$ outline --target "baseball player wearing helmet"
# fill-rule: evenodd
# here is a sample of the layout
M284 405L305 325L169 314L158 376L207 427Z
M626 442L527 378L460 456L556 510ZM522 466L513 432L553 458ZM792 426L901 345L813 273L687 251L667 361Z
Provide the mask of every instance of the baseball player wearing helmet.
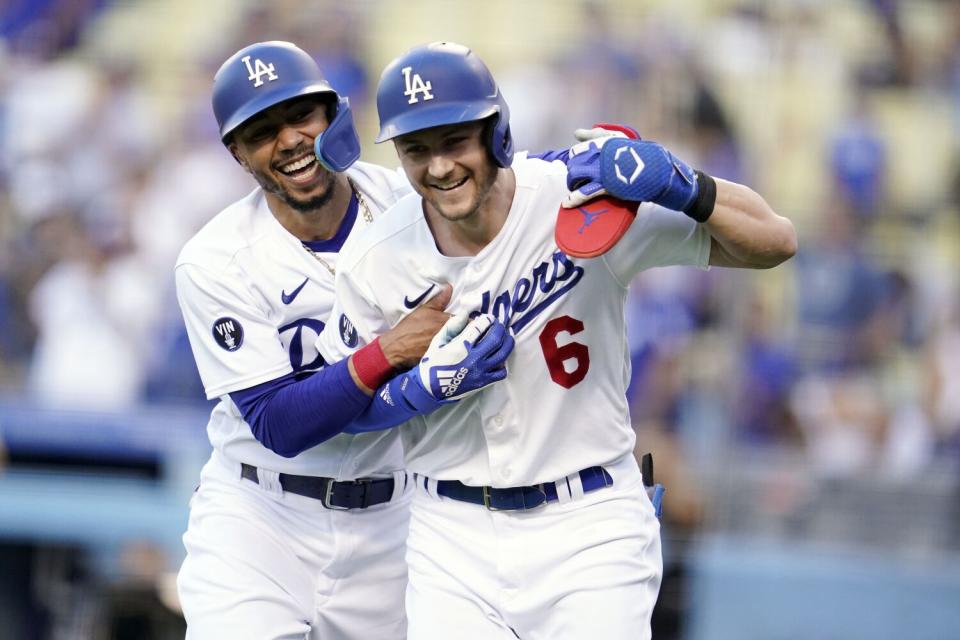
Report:
M403 597L406 581L404 554L411 491L396 430L382 430L506 376L502 366L513 340L490 316L454 324L442 310L450 293L439 288L408 302L404 319L343 361L325 360L316 351L315 340L331 314L340 247L411 189L403 174L358 161L359 145L347 99L334 93L309 55L288 42L262 42L246 47L225 61L213 81L213 107L225 146L260 185L249 195L223 210L186 244L176 265L177 294L208 399L220 398L207 427L213 451L192 501L189 525L183 541L188 552L178 577L178 590L190 638L400 639L406 636ZM423 386L434 366L467 368L454 392L435 397ZM335 330L348 345L355 342L355 328L343 322ZM429 342L428 363L417 365ZM391 379L400 368L415 368Z
M623 311L629 281L641 270L663 265L772 267L794 254L794 228L750 188L696 173L657 144L621 137L596 141L585 131L583 145L565 156L570 166L513 153L507 105L487 67L470 49L451 43L437 43L412 49L385 68L377 91L381 141L392 140L416 194L404 198L342 253L333 323L349 322L359 333L356 345L347 344L335 330L322 332L319 351L329 360L348 356L405 314L404 300L452 283L451 313L475 315L491 313L507 327L516 341L505 380L428 415L416 417L400 431L408 467L415 481L407 550L409 581L406 597L409 639L647 639L662 572L658 522L632 453L635 441L624 392L630 375ZM554 231L558 208L574 188L579 198L603 192L640 202L634 223L616 245L597 259L572 259L557 248ZM447 370L432 382L441 389L454 385L459 370Z

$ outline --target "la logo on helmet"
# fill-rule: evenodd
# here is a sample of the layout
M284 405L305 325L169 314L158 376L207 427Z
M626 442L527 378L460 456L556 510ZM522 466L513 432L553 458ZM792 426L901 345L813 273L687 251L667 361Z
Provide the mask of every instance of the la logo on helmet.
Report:
M254 87L258 87L264 84L263 76L267 76L268 81L273 81L279 79L275 72L275 68L273 62L268 65L258 58L252 66L250 61L252 56L249 55L241 58L246 67L248 72L248 80L254 81Z
M427 101L435 98L431 92L432 88L432 83L428 81L425 83L419 74L413 74L411 79L412 67L408 66L401 69L404 76L405 84L405 88L404 95L409 96L408 104L413 104L418 102L417 94L423 92L423 100Z

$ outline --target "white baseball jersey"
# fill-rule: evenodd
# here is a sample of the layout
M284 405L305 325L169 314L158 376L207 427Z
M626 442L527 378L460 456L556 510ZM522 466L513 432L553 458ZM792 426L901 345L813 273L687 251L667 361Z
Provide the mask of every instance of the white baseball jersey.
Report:
M319 253L322 263L276 220L270 211L261 188L219 213L185 245L175 265L177 291L191 345L208 399L222 398L212 413L207 429L212 446L228 459L283 473L351 479L403 468L400 446L394 430L353 436L341 434L292 458L281 457L259 443L228 394L291 374L316 370L325 365L314 345L334 306L334 277L326 265L337 269L339 253ZM347 172L374 217L412 190L403 173L358 161ZM367 226L361 205L351 235Z
M408 469L435 479L451 479L477 486L511 487L556 480L584 468L616 462L632 452L635 438L625 396L630 370L623 313L628 283L641 270L664 265L708 265L711 240L706 228L682 214L650 204L641 205L635 222L615 248L598 259L570 259L555 246L554 231L557 209L567 192L565 166L516 155L512 167L516 175L516 193L506 222L495 238L474 257L447 257L439 253L423 214L421 198L415 193L405 198L341 252L337 283L337 304L329 324L342 329L324 331L318 342L320 351L329 361L343 358L392 326L432 287L448 282L453 284L452 313L492 312L509 327L517 343L507 363L507 379L431 414L416 418L400 428Z

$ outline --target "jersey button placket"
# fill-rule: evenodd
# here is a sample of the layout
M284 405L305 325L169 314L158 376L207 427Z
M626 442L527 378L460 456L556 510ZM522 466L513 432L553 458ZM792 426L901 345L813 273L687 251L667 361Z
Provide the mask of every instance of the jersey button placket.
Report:
M505 411L507 406L505 393L505 389L498 385L494 385L486 391L481 404L483 411L483 424L487 447L488 463L493 474L491 478L493 482L507 482L512 473L509 465L514 457L511 453L510 441L512 440L508 427L510 423L509 416Z

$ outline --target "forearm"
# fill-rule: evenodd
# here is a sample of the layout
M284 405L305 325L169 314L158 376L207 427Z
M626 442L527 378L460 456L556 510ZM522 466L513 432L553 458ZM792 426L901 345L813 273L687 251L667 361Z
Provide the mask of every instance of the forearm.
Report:
M348 370L348 361L342 361L326 367L304 379L296 380L293 375L248 389L231 393L231 397L242 413L257 440L267 448L284 457L292 457L337 435L370 404L370 397L354 383Z
M401 374L383 385L379 388L366 408L352 421L345 431L352 434L383 430L397 426L416 416L431 412L444 403L434 398L408 374Z
M719 266L755 268L768 268L776 266L793 256L797 249L797 236L793 225L787 218L777 215L763 198L753 190L743 185L716 178L716 201L712 213L705 223L713 239L710 260L710 265Z
M567 163L567 181L573 204L606 193L629 202L651 202L686 215L704 226L711 236L710 265L752 268L769 268L777 265L794 255L797 249L796 233L790 221L776 214L761 196L746 186L709 176L692 168L656 142L625 138L598 137L595 132L593 138L572 148Z

